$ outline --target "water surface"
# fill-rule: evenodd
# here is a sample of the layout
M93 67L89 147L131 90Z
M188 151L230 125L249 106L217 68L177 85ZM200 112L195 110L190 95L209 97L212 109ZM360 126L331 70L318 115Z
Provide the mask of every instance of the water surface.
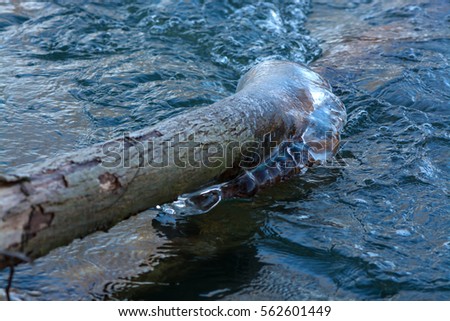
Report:
M16 298L28 299L229 300L349 300L450 300L449 106L450 84L448 60L450 56L449 5L445 0L347 1L238 1L112 1L97 3L86 1L21 2L13 1L0 3L0 169L7 171L52 155L81 148L127 131L138 129L178 113L209 104L233 93L240 75L257 61L276 58L309 63L329 80L347 107L349 121L343 134L345 141L334 165L316 168L303 175L265 190L253 198L223 202L207 214L190 217L172 224L153 208L119 224L107 233L99 232L54 251L30 265L17 267L13 293ZM0 282L6 282L6 271L0 273Z

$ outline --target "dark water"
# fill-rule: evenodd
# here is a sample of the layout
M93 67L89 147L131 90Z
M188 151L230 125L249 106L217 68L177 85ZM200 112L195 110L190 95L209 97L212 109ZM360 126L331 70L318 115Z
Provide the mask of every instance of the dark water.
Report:
M106 233L99 232L54 251L34 264L17 267L13 296L24 299L140 299L310 300L333 299L450 300L450 229L449 174L450 22L448 1L316 1L311 5L304 1L107 1L1 2L0 10L0 169L6 171L48 156L83 147L126 131L138 129L186 110L211 103L231 94L241 74L256 61L275 58L310 63L328 79L347 107L349 118L344 134L345 141L335 166L316 168L304 175L265 190L254 198L224 202L206 214L187 218L174 226L155 219L156 211L148 211L123 222ZM5 282L6 273L2 271L0 282Z

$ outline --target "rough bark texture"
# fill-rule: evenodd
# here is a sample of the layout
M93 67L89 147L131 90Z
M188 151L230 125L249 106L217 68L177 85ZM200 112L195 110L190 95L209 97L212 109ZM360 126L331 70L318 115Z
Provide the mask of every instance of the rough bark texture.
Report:
M243 77L236 94L207 107L197 109L164 121L153 127L70 154L66 155L31 168L24 168L17 174L0 176L0 269L21 258L13 259L7 253L20 253L32 258L44 255L52 249L97 230L109 228L119 221L150 207L173 200L180 194L191 191L221 177L235 175L243 153L237 151L236 147L247 142L264 142L265 134L271 133L271 141L277 141L300 134L305 126L304 118L310 109L313 99L309 91L312 87L328 92L328 84L307 68L294 63L280 62L267 62L257 66ZM169 162L163 166L156 165L164 158ZM171 142L173 148L168 148L167 142Z

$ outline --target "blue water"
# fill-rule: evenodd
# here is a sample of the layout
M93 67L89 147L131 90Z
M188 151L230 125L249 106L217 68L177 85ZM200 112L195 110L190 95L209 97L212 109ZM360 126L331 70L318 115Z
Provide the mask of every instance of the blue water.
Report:
M1 2L0 11L0 170L8 171L53 155L78 149L120 134L147 126L192 108L207 105L233 93L240 75L257 61L276 58L308 63L328 79L347 107L349 121L343 133L344 142L334 165L315 168L303 175L264 190L253 198L224 201L207 214L187 218L172 225L157 217L158 213L154 208L119 224L107 233L99 232L54 251L33 264L18 266L12 293L18 299L90 299L287 300L357 299L365 300L450 300L450 261L449 142L450 54L449 3L443 0L347 1L181 1L156 1L106 1ZM6 280L7 272L0 273L0 284Z

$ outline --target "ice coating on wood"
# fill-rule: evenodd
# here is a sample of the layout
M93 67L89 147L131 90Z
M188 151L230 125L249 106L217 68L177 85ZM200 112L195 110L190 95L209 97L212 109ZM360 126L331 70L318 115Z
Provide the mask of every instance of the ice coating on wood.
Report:
M279 108L286 111L283 116L285 124L289 124L283 139L276 149L261 162L250 169L244 169L242 174L228 182L208 187L196 192L182 195L173 203L163 205L160 209L167 214L190 215L206 213L218 204L221 200L236 197L249 197L254 195L259 189L284 180L296 174L303 173L314 164L320 164L332 158L335 154L339 145L340 133L346 121L346 110L341 101L332 93L330 85L319 75L305 66L299 64L276 61L267 61L256 66L246 73L239 82L236 92L247 91L252 93L249 97L260 94L269 98L273 96L279 99L280 95L286 97L286 108ZM296 108L292 108L293 103Z

